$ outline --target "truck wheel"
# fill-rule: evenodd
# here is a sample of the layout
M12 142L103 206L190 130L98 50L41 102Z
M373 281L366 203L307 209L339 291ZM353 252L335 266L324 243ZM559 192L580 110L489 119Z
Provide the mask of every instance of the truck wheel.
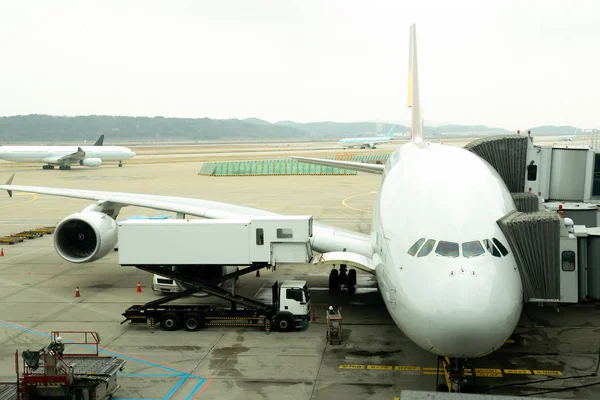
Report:
M161 322L161 326L163 330L168 331L174 331L178 329L179 327L180 321L178 317L174 314L172 313L167 313L162 317Z
M189 314L184 317L184 329L187 331L196 331L200 330L203 326L201 319L198 315L194 314Z
M356 291L357 279L356 270L354 269L350 269L347 280L348 294L352 294Z
M276 322L277 329L281 332L288 332L292 330L293 324L291 318L287 316L281 316L277 318L275 322Z
M339 291L339 284L340 286L338 271L337 269L332 269L329 276L329 291Z

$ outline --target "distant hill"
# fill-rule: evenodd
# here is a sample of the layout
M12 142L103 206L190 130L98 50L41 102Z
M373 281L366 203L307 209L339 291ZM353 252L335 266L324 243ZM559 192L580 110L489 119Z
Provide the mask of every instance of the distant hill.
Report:
M185 141L244 140L337 140L341 138L381 135L387 133L393 124L372 122L358 122L342 123L329 121L302 123L291 121L281 121L273 123L256 118L236 119L183 118L109 116L100 116L96 115L69 117L32 114L19 116L0 117L0 143L33 142L38 143L59 144L63 142L74 142L95 141L101 134L105 134L108 142L180 140ZM481 125L442 125L436 127L424 126L426 137L439 137L441 133L447 136L499 134L509 132L500 128L492 128ZM395 131L396 136L405 136L411 131L407 125L397 124ZM561 133L572 133L574 128L570 127L566 131Z

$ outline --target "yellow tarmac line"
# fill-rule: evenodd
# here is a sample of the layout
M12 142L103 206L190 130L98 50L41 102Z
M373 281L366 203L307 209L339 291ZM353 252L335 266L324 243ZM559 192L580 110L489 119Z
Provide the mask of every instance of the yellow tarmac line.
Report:
M376 194L377 192L372 191L370 192L362 193L354 195L349 196L343 199L342 201L342 205L348 208L356 211L367 212L371 212L372 210L353 207L347 204L346 201L356 197L363 196L371 194Z
M354 364L340 364L339 369L369 370L411 372L420 372L424 375L437 375L438 371L438 367L422 367L418 366L388 365ZM557 370L540 370L518 369L484 368L475 368L476 376L488 378L501 378L506 377L503 375L541 375L562 376L562 372ZM444 368L440 368L439 373L445 375L446 383L449 384L449 378ZM472 376L472 369L466 367L465 372L465 376Z
M38 195L33 193L29 193L27 194L23 194L15 195L15 197L18 196L32 196L33 198L29 200L22 202L0 206L0 209L5 208L17 206L26 204L31 203L38 199Z

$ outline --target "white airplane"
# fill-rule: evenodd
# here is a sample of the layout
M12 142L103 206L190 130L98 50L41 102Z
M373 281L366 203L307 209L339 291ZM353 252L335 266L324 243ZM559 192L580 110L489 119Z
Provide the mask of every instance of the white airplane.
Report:
M54 169L57 164L60 170L70 170L72 164L90 167L99 167L103 161L119 161L119 167L122 167L122 161L133 158L136 154L127 147L117 146L103 146L104 135L103 134L93 146L0 146L0 159L15 162L44 162L43 169Z
M364 259L361 269L376 275L379 289L390 315L402 332L421 348L440 357L452 358L449 367L453 390L460 390L467 360L481 357L499 349L512 334L521 314L523 294L518 268L507 241L496 221L516 208L508 189L499 174L484 160L465 149L424 142L419 98L415 25L410 29L409 85L408 106L412 108L412 140L394 151L385 165L305 158L299 158L303 161L346 168L382 175L383 179L375 202L371 236L314 223L311 247L325 256L332 255L343 260ZM57 225L54 237L54 245L59 255L68 261L76 263L92 262L106 255L117 241L117 226L114 220L123 206L136 206L210 218L224 218L277 215L271 212L220 202L188 198L101 191L12 185L13 176L1 189L26 192L93 200L97 202L80 212L68 216Z
M387 143L391 142L391 141L394 136L395 125L390 130L386 136L373 137L353 138L345 138L341 140L337 143L345 148L352 148L356 146L360 146L360 148L368 148L375 149L377 144Z
M559 141L572 141L576 139L577 135L577 131L574 131L576 132L572 135L565 135L559 136Z

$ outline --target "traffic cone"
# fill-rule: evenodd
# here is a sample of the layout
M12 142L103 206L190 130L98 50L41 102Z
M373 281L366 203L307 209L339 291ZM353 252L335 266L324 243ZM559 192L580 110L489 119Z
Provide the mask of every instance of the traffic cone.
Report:
M79 288L77 286L76 289L75 296L73 297L81 297L80 294Z
M4 254L3 248L1 249L0 250L0 256L2 256L3 258Z
M136 291L137 293L141 293L142 291L141 287L140 282L137 283L137 287Z
M314 309L313 311L312 318L312 322L315 323L316 321L316 313Z
M260 272L259 271L261 270L257 270L256 273L255 277L256 275L256 277L260 277Z

